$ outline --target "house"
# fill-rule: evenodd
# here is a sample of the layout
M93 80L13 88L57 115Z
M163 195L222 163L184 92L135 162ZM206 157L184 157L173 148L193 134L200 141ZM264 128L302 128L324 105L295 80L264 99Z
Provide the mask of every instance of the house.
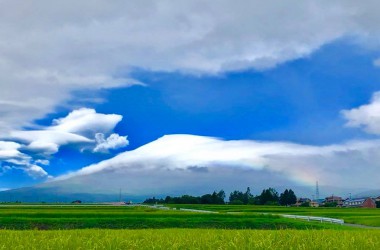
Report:
M342 197L336 196L332 196L334 195L327 197L326 197L324 202L325 204L328 203L332 203L336 202L337 204L337 206L341 206L343 205L343 201Z
M320 203L317 201L314 200L310 202L310 207L319 207Z
M379 195L376 199L375 197L375 202L380 202L380 197Z
M352 207L369 208L376 208L376 204L374 200L372 198L366 197L368 198L363 198L349 199L345 201L344 202L343 206L346 207Z
M295 206L301 206L302 204L309 203L310 205L311 200L308 198L298 198L296 204L295 202Z

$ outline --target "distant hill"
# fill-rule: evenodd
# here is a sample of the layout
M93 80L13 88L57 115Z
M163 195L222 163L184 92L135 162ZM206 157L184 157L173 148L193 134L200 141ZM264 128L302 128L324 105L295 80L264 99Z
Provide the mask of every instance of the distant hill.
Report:
M378 190L370 190L358 193L353 196L354 198L365 197L379 197L380 195L380 189Z
M119 197L120 187L122 187L122 201L142 202L149 197L163 198L168 195L175 196L186 194L195 195L200 195L223 189L226 191L227 200L231 191L236 190L244 191L249 184L253 194L260 194L263 188L274 187L280 194L286 188L292 188L298 197L304 197L313 198L315 191L314 186L281 185L281 186L269 184L265 186L258 186L243 180L241 187L233 187L228 185L211 187L199 186L193 189L186 187L188 182L185 181L183 186L177 188L172 190L158 187L156 191L152 189L152 184L145 183L141 183L139 189L132 185L132 189L128 190L127 185L122 186L116 181L117 185L111 187L105 185L103 192L100 190L95 190L91 187L79 186L73 185L76 181L69 179L69 180L49 182L32 187L28 187L4 191L0 192L0 202L28 202L69 203L75 200L80 200L85 203L104 202L112 202L119 201ZM334 187L320 186L320 199L333 194L347 198L350 190ZM371 192L364 192L354 196L374 196L380 193L380 192L375 190ZM104 180L98 180L98 187L103 187L102 183L107 182L107 178L103 176ZM134 189L136 192L134 195Z
M272 173L226 168L208 169L207 172L198 171L166 170L164 169L153 172L138 172L131 169L118 169L116 170L71 177L67 179L48 182L31 187L21 188L0 192L0 202L18 201L25 202L70 202L76 200L80 200L83 202L103 202L118 201L120 189L122 190L122 199L126 201L142 201L149 197L158 197L163 198L168 195L175 196L186 194L195 195L201 195L222 189L225 190L228 199L229 193L234 190L238 190L245 191L247 187L250 187L253 194L260 194L264 188L273 187L282 193L285 188L292 188L300 196L310 196L314 192L312 187L297 187L289 181L278 176ZM213 174L214 170L218 172L217 178ZM236 185L236 180L240 181Z
M0 202L32 202L63 203L69 203L76 200L80 200L85 203L108 202L112 202L119 201L119 193L110 194L90 193L79 193L81 192L73 193L61 192L59 188L53 187L29 187L10 190L0 192ZM140 201L146 197L139 196L130 196L126 197L122 195L122 201L131 201L135 202Z

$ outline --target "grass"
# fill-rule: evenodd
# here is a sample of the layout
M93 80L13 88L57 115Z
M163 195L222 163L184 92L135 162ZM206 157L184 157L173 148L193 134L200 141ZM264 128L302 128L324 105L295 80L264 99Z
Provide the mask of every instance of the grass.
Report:
M326 223L307 222L270 215L265 215L257 213L235 214L226 214L228 213L214 214L194 213L179 211L165 211L143 207L118 207L104 206L96 207L82 206L64 207L39 206L31 207L14 206L0 207L0 229L26 230L35 229L43 230L66 229L84 229L91 228L114 229L142 229L153 228L157 229L168 228L205 228L228 229L339 229L343 226Z
M332 230L279 230L275 231L271 230L234 230L200 229L158 229L136 230L109 230L87 229L85 230L47 231L38 231L34 230L24 231L14 231L6 230L0 231L0 249L109 249L380 249L380 230L375 230L346 231Z

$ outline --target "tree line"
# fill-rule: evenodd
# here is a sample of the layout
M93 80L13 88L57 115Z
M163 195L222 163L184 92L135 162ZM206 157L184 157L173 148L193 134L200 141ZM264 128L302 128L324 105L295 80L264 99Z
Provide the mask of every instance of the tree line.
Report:
M286 206L295 204L297 202L297 198L293 190L287 189L282 193L280 194L273 188L264 189L261 194L256 196L252 194L250 188L248 187L245 192L237 190L231 192L228 198L228 204L243 205L251 204L254 205L282 205ZM148 204L226 204L226 196L225 191L221 190L218 192L214 191L213 193L200 196L183 195L178 197L174 197L168 196L164 199L158 199L154 197L146 199L143 203Z

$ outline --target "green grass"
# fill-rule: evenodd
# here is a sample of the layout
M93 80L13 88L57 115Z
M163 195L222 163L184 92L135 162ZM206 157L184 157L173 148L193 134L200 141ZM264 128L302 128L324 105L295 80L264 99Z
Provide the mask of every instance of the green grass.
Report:
M347 223L360 224L370 226L375 226L380 227L380 209L349 208L312 208L290 207L268 206L237 205L170 205L171 207L200 209L213 211L217 211L221 213L234 212L243 212L247 214L269 213L272 214L290 214L299 215L316 216L334 218L339 219L343 219Z
M57 250L62 249L380 249L380 230L341 231L337 230L279 230L275 231L269 230L234 230L200 229L169 229L125 230L107 230L88 229L84 230L48 231L38 231L34 230L24 231L12 231L6 230L0 231L0 249L53 249Z
M80 205L82 206L64 207L36 206L32 207L12 206L0 207L0 229L15 229L21 230L38 229L43 230L66 229L81 229L92 228L115 229L180 228L207 228L230 229L338 229L343 226L326 223L310 222L283 218L278 216L268 215L264 215L259 213L233 214L222 213L216 214L192 213L180 211L164 211L142 207L115 207L107 206L93 207Z

